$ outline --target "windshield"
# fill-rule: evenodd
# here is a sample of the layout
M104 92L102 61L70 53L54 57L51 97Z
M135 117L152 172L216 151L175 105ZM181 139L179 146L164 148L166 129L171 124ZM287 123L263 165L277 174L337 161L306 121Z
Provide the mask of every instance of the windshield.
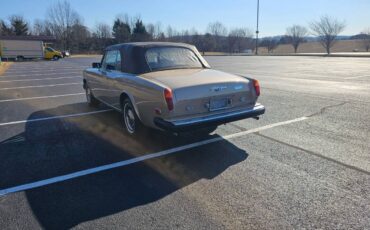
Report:
M202 68L203 66L196 55L190 49L177 47L160 47L158 48L152 48L147 50L145 56L148 64L151 70L175 69L184 68Z

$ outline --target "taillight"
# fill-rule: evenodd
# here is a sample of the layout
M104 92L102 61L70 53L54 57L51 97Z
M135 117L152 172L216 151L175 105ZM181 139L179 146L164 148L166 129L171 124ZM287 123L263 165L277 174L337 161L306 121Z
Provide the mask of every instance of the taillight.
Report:
M258 80L253 79L253 83L255 91L256 91L256 95L259 96L260 96L260 85Z
M164 88L164 96L167 106L168 110L171 111L172 111L174 107L173 100L173 94L171 89L166 88L165 90Z

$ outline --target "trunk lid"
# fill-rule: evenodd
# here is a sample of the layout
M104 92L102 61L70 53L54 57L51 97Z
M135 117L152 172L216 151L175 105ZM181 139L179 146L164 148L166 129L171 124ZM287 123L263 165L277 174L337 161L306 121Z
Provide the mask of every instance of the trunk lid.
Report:
M257 99L255 95L251 81L246 78L223 72L209 69L183 69L179 70L170 70L148 73L140 76L159 83L173 90L175 108L170 117L173 117L195 116L199 114L212 113L216 113L227 109L232 110L244 107L249 107L254 105Z

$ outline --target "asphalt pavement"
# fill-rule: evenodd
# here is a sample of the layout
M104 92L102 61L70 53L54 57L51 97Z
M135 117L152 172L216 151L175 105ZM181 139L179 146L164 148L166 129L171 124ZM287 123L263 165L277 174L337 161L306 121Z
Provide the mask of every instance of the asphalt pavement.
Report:
M214 133L201 139L193 137L175 138L155 132L144 138L135 139L127 136L121 131L120 114L102 105L96 109L87 106L82 84L82 71L98 58L68 58L58 61L19 62L13 64L0 78L0 229L191 229L370 229L370 75L368 58L312 57L236 57L211 57L206 57L213 68L258 79L262 90L259 100L266 108L266 113L260 120L248 119L220 126Z

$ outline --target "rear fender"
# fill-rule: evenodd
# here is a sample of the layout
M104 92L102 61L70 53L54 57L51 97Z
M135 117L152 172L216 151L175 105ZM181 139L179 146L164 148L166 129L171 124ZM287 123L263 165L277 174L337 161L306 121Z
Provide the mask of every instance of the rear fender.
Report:
M122 108L122 99L123 95L126 97L128 97L133 105L135 111L140 120L142 120L137 105L134 97L126 91L122 91L120 98L120 103Z

